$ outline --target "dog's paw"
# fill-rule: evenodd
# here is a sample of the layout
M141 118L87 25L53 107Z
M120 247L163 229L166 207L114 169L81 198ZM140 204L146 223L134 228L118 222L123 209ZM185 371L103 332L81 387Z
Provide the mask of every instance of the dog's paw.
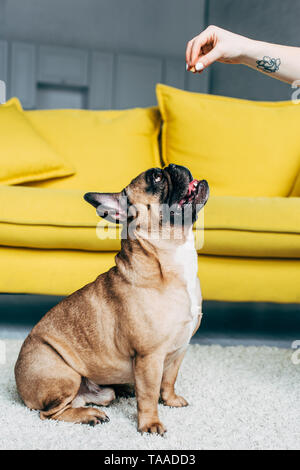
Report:
M174 395L174 396L167 398L169 399L163 400L163 404L166 406L173 407L185 407L189 405L189 403L183 397L178 395Z
M162 436L167 432L167 431L164 425L158 420L156 421L150 421L139 425L138 431L141 433L145 433L158 434Z
M85 424L89 424L90 426L94 426L101 423L105 423L110 421L108 416L102 411L99 410L95 408L86 408L86 414L83 418L82 423Z

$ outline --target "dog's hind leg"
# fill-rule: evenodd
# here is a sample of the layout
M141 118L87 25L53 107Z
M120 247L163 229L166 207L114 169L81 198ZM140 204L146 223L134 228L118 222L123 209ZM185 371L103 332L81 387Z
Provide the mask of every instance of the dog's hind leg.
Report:
M108 406L116 397L114 390L112 388L100 386L91 381L86 378L82 378L81 384L78 392L75 398L71 404L73 408L78 408L83 406L87 404L93 404L103 406Z
M23 344L18 360L15 367L15 373L18 391L21 397L27 406L32 409L41 410L40 415L40 419L52 419L77 423L90 424L94 425L109 420L103 411L93 408L74 408L72 403L78 393L81 383L81 375L68 365L63 359L50 345L35 337L29 336Z
M108 422L109 420L108 416L105 413L98 409L90 407L83 407L75 408L69 407L64 410L52 415L47 416L45 412L41 412L40 415L41 419L52 419L56 420L76 423L87 424L93 426L100 423Z

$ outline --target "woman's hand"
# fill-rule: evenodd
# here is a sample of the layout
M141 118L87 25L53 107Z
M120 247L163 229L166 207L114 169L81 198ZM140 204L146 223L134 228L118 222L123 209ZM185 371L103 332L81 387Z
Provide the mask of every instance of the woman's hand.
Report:
M278 45L254 40L233 33L215 26L210 26L197 36L188 42L186 50L186 58L187 70L200 73L215 61L232 64L243 64L277 79L290 83L294 87L300 86L300 48Z
M215 26L210 26L187 43L186 52L186 58L187 70L194 72L200 72L216 61L227 63L236 64L243 63L243 58L251 44L252 40Z

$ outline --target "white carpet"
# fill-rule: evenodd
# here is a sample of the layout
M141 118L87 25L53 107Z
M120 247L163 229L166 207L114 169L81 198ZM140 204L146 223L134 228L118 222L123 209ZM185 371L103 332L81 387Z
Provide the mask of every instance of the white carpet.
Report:
M300 365L296 366L291 361L292 350L288 350L266 347L227 347L194 345L190 347L183 364L176 388L190 403L189 408L173 409L159 405L160 416L168 430L166 437L140 435L136 430L136 402L134 398L118 400L106 409L110 422L93 428L89 426L51 421L40 421L37 412L28 410L21 402L17 394L14 381L13 368L21 342L9 340L6 342L7 352L6 365L0 365L0 449L104 449L108 450L141 449L154 450L165 449L170 450L185 449L300 449Z

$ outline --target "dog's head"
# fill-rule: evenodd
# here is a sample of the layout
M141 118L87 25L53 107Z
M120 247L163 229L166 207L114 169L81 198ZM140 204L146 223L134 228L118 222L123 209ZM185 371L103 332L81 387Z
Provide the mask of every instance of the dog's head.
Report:
M121 193L85 193L84 199L95 207L99 216L111 222L122 223L138 220L138 224L141 229L149 231L154 226L161 227L168 223L172 227L180 225L190 226L196 221L198 213L208 200L209 194L209 186L206 180L199 181L194 179L187 167L171 164L164 169L152 168L136 177Z

